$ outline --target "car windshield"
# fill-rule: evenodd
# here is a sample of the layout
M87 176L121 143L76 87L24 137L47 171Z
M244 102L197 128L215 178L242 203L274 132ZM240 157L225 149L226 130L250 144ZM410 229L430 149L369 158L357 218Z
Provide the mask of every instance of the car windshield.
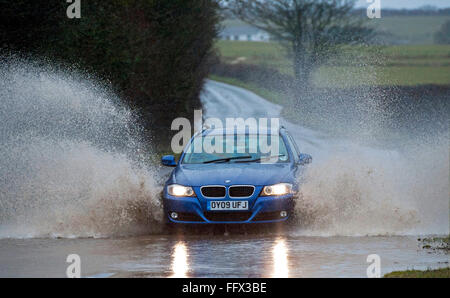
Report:
M188 164L227 163L248 163L252 162L267 163L279 163L288 162L289 158L285 143L282 137L278 135L215 135L199 136L195 137L186 150L182 163Z

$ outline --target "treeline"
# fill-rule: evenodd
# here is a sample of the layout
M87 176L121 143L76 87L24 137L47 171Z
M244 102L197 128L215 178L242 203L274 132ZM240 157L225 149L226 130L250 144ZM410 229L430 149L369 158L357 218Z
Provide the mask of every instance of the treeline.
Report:
M70 4L63 0L30 1L26 0L0 0L0 46L2 51L48 57L53 61L77 65L94 73L100 78L111 83L116 90L140 115L144 126L150 135L157 137L158 141L168 141L171 121L177 117L192 117L193 109L200 106L199 96L204 80L208 73L213 53L213 44L218 32L219 14L217 1L213 0L132 0L81 1L81 18L69 19L65 13Z

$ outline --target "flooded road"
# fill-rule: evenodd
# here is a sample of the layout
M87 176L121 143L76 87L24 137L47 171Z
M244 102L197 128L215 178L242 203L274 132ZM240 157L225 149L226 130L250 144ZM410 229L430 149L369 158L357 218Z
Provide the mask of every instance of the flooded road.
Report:
M17 115L6 119L0 134L0 205L0 277L65 277L67 256L74 253L80 256L82 277L366 277L367 255L376 254L380 256L382 274L395 270L448 267L449 255L441 252L422 250L417 235L445 235L449 233L448 144L426 149L426 158L419 154L369 148L344 140L335 139L282 120L304 152L313 155L313 163L302 187L303 199L298 202L297 210L303 221L288 230L248 234L244 231L198 235L194 233L168 234L161 226L161 209L159 198L161 169L149 169L130 157L135 155L135 138L127 128L132 126L127 111L118 109L111 102L110 95L85 82L81 83L50 74L21 67L23 73L2 74L0 115ZM208 81L202 96L206 117L279 117L281 108L243 89ZM34 111L27 114L27 105L34 104ZM124 140L124 144L114 144L118 140Z
M366 277L366 270L369 264L366 260L368 255L375 253L380 256L382 275L394 270L411 269L423 269L448 266L449 256L443 253L428 252L420 248L416 237L300 237L279 235L265 236L249 235L217 236L173 236L148 236L120 239L54 239L0 240L0 277L65 277L67 255L77 253L81 259L81 273L83 277Z

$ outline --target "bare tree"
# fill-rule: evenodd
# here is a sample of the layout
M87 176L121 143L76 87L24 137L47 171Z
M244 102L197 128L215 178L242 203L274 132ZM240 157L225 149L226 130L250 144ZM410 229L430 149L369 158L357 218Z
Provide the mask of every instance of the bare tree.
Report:
M223 6L232 11L235 16L244 21L271 34L277 40L287 47L289 53L293 60L294 73L298 83L304 85L308 84L313 71L323 63L343 45L360 43L371 39L374 35L374 30L364 26L364 18L351 14L356 0L228 0Z

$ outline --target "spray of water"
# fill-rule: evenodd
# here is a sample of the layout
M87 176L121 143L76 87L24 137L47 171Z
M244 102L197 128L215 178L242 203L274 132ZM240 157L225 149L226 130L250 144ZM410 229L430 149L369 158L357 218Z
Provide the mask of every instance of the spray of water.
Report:
M147 151L139 138L139 129L130 111L120 105L119 98L92 79L86 79L86 75L69 70L56 70L51 67L19 59L5 59L0 68L0 237L95 237L133 235L161 230L161 208L158 196L160 189L155 181L153 172L142 159ZM382 133L384 117L376 116L385 111L362 90L365 100L358 103L372 116L365 119L359 134L357 121L350 128L355 138L349 139L327 137L309 132L299 126L288 127L304 151L313 154L314 162L303 178L302 196L298 198L297 211L299 222L294 228L294 232L303 235L362 235L449 234L449 166L448 127L443 129L443 134L430 134L430 139L414 139L408 143L401 139L402 147L392 143L388 150L360 144L360 136L371 136L373 128ZM340 106L330 102L328 110L321 109L316 115L323 117L329 111L341 125L349 127L347 113L342 114L337 110ZM236 106L245 105L241 98L217 94L218 106L236 99ZM270 110L272 105L254 95L246 94L255 97L252 103ZM251 111L254 106L249 106L245 110Z
M428 111L407 114L409 118L399 119L394 111L399 109L398 102L405 99L400 89L396 95L368 84L353 88L343 88L333 92L319 92L308 99L314 110L309 114L320 129L333 133L325 137L308 137L311 146L300 137L298 141L306 151L315 157L314 164L306 171L301 192L296 209L298 225L294 232L303 235L342 235L349 236L370 235L449 234L449 173L448 114ZM304 114L301 108L297 110L299 119ZM368 65L365 70L376 75ZM345 72L341 74L343 81L347 81ZM399 126L411 128L400 130ZM432 117L442 114L439 119ZM433 125L422 126L425 122ZM448 111L448 104L443 107ZM436 106L436 110L443 108Z
M60 70L31 61L14 58L2 59L0 71L0 237L98 237L145 233L160 229L160 203L158 197L159 189L156 185L152 171L143 161L144 145L139 140L139 130L131 112L121 105L118 97L82 73L71 70Z
M338 152L318 160L316 164L307 171L296 209L299 220L299 228L296 232L303 235L342 235L349 236L370 235L449 234L449 194L448 179L449 172L448 149L443 143L430 150L408 154L391 151L350 149L346 152Z

